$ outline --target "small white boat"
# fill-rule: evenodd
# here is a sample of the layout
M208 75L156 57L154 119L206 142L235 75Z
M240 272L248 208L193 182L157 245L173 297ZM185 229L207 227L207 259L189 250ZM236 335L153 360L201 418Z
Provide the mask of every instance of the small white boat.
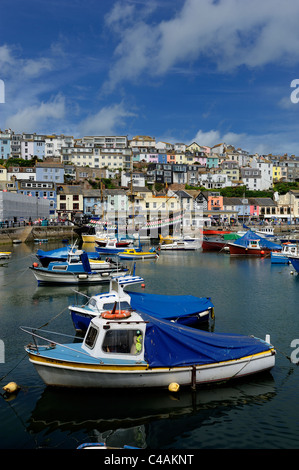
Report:
M200 244L199 240L195 239L193 240L176 240L171 243L166 242L159 245L159 249L162 250L195 250L199 249L201 244Z
M274 227L270 226L260 226L257 228L250 228L243 225L244 228L248 230L238 231L237 234L242 237L243 236L249 231L255 231L253 232L260 236L265 237L273 238L274 236Z
M27 327L21 327L21 330L32 335L35 341L27 345L25 349L31 362L45 384L49 386L72 387L89 389L96 388L115 389L132 388L168 388L173 383L177 388L190 385L193 389L198 385L215 383L247 376L271 369L275 364L275 350L267 336L265 341L251 336L211 333L180 325L164 320L157 319L142 313L124 311L122 317L112 309L91 320L85 336L81 341L65 343L57 342L44 336L48 332Z
M99 246L102 247L106 247L108 243L109 244L113 242L114 243L116 247L120 247L120 248L124 247L128 247L133 245L133 240L126 238L118 238L114 236L110 236L106 234L101 234L103 235L96 235L95 239L95 243Z
M123 243L119 241L116 239L108 239L110 240L106 241L104 245L102 246L97 243L96 250L98 253L109 254L117 254L120 252L126 251L128 248L133 246L132 242L127 242Z

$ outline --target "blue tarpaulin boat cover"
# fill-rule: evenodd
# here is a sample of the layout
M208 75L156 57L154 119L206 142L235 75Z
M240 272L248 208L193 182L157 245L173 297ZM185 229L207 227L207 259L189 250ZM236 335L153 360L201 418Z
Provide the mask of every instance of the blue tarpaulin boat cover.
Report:
M131 298L131 307L137 310L162 319L174 319L195 314L199 312L203 312L209 308L214 306L210 298L201 298L190 295L180 295L176 296L170 295L162 295L138 293L138 292L127 291Z
M66 246L64 247L52 250L46 251L38 249L36 253L37 257L43 257L41 258L47 257L51 258L52 257L56 259L60 259L62 260L66 259L71 248L71 247Z
M69 253L72 249L72 247L70 246L67 246L63 247L47 251L46 251L39 249L37 250L36 255L39 259L43 259L46 258L50 260L48 261L54 260L58 260L65 261L67 258ZM87 252L88 257L92 259L98 259L99 257L98 253L92 252Z
M145 321L147 321L145 340L145 359L148 363L150 367L167 367L193 365L208 364L237 359L247 356L249 361L251 356L258 353L269 350L269 344L257 338L238 334L212 333L172 323L168 321L161 320L142 313L141 315Z
M259 235L250 230L247 233L233 243L237 245L240 245L245 247L248 246L248 242L251 240L259 240L259 243L262 248L266 248L276 250L281 250L282 248L280 244L275 244L277 243L272 242L266 238Z

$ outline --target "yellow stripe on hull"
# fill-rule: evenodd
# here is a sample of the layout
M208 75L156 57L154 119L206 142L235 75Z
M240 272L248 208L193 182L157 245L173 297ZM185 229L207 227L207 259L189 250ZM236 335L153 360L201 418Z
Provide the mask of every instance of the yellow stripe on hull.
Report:
M106 369L120 371L143 370L148 370L148 365L133 364L131 365L124 365L98 364L80 363L68 361L59 360L51 359L39 356L34 355L29 353L29 360L34 363L39 363L43 365L51 365L59 367L66 367L80 370L80 369L84 370L88 369L89 370L108 370Z
M45 365L51 365L59 367L65 367L80 370L101 370L105 371L109 370L120 371L138 371L153 370L157 371L180 370L186 369L187 370L193 367L192 365L167 367L159 367L151 368L146 364L126 364L122 365L104 364L98 363L100 364L78 363L76 362L59 360L47 358L28 353L30 361L34 363L39 363ZM266 351L243 357L242 358L214 363L199 365L198 363L193 365L198 369L203 369L230 365L241 362L251 361L261 356L274 355L275 351L274 348Z

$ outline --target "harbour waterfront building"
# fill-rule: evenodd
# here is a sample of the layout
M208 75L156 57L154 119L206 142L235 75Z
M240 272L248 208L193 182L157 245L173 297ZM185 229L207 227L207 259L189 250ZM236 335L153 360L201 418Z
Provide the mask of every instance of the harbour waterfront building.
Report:
M52 134L54 135L46 135L45 138L45 158L52 158L54 157L61 158L62 152L64 148L71 148L74 144L74 140L73 136L58 135Z
M11 151L11 144L10 133L6 131L3 133L0 132L0 159L5 160L6 160L10 157Z
M45 157L45 135L38 135L35 133L31 134L23 133L21 143L21 158L25 160L30 160L36 157L42 161Z
M43 162L37 162L35 166L36 172L36 180L38 181L47 182L52 181L58 184L64 184L64 174L65 172L63 164L47 160Z
M73 185L57 185L57 207L56 212L58 217L67 219L71 220L74 215L79 213L83 214L84 207L83 202L83 197L82 190L81 186Z
M55 217L56 211L57 194L56 193L56 184L52 181L44 182L46 181L37 181L19 180L15 180L15 186L18 193L37 198L47 200L49 201L49 217Z
M41 218L49 218L50 214L50 201L46 199L37 197L31 197L24 194L19 194L12 192L8 192L0 191L0 222L9 221L20 221L24 220L27 221L31 218L33 220Z

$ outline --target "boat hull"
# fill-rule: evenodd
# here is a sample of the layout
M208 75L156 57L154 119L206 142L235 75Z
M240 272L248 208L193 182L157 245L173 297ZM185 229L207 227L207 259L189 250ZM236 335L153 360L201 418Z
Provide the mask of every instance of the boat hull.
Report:
M269 255L272 251L266 248L260 248L260 247L256 249L254 248L246 248L246 247L234 244L229 244L230 255L234 255L255 256L260 256L258 257Z
M81 236L83 243L95 243L95 235L83 234Z
M292 265L297 272L298 274L299 272L299 258L298 256L296 257L289 257L289 259Z
M182 386L193 386L221 382L267 371L275 366L275 353L272 349L265 352L242 358L208 365L175 367L171 368L164 367L150 368L144 363L117 365L101 364L100 360L89 363L75 363L56 360L44 356L40 351L38 356L29 352L29 360L34 365L37 372L46 385L53 386L79 388L120 388L167 388L172 381Z
M221 235L225 234L229 234L232 232L228 230L224 230L218 229L220 230L214 229L216 230L209 229L205 229L207 230L203 230L203 235L210 236Z
M275 252L271 252L271 264L289 264L290 261L289 261L288 257L282 254L283 253Z
M125 260L138 260L151 259L155 259L159 256L155 253L143 253L137 254L139 253L134 254L118 253L119 258Z
M194 250L192 251L199 249L199 245L198 243L188 242L183 242L181 243L177 242L179 243L174 243L170 244L168 243L160 245L160 250L165 251L179 251Z
M41 268L30 267L39 285L50 284L90 284L94 283L97 284L104 283L109 281L112 275L125 275L127 271L105 271L101 272L97 271L89 273L71 272L52 272L45 270Z
M205 251L220 251L225 248L227 247L227 242L226 242L222 240L214 240L210 239L212 240L203 240L202 243L202 250Z

